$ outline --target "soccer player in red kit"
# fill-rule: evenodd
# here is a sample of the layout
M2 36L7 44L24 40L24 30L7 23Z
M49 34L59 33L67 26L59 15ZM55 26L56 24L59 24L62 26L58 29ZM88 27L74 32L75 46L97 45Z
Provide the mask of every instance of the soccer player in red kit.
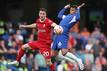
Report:
M46 9L42 8L41 8L39 12L39 18L37 19L35 23L28 25L21 25L18 27L23 28L37 28L38 32L38 40L36 41L32 41L25 44L21 46L18 52L18 54L16 58L16 61L14 61L7 64L13 65L11 64L19 64L21 58L24 54L26 49L30 49L34 50L39 49L41 53L42 54L43 54L46 59L47 62L50 62L51 58L50 60L51 56L51 53L50 55L51 51L49 50L51 50L50 45L51 47L52 38L51 34L52 36L52 27L55 27L57 24L53 22L53 21L48 18L47 19Z

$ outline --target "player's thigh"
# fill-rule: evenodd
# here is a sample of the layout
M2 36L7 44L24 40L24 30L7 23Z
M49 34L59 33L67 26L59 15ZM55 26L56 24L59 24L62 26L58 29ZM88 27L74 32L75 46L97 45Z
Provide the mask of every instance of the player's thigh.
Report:
M41 45L41 42L37 41L32 41L28 42L29 47L32 49L39 49Z
M57 41L57 45L58 49L67 48L68 42L68 38L69 37L65 36L61 35L63 36L58 36Z
M59 40L57 43L57 49L64 49L62 48L67 49L67 47L68 41L64 40Z

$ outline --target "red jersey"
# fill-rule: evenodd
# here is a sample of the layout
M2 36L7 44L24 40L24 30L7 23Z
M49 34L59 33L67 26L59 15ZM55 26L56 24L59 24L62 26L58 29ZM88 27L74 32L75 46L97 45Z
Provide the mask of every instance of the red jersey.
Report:
M52 38L51 36L52 34L51 24L54 22L49 19L47 18L46 17L45 21L41 22L40 19L37 19L36 22L38 29L38 41L40 41L46 43L51 44Z

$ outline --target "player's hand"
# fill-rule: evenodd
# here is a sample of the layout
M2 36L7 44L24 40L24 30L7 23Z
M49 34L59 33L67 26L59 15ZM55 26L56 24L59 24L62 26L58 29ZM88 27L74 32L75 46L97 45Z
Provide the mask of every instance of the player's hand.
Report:
M83 3L77 7L80 8L84 6L85 4L86 3Z
M67 4L67 6L66 4L64 8L70 8L70 4Z

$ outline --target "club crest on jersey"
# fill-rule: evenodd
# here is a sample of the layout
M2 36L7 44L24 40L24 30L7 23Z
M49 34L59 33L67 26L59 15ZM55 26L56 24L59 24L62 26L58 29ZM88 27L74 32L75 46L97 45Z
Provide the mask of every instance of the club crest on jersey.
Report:
M45 25L44 23L43 27L47 26Z
M58 46L61 46L63 44L60 42L58 42Z

